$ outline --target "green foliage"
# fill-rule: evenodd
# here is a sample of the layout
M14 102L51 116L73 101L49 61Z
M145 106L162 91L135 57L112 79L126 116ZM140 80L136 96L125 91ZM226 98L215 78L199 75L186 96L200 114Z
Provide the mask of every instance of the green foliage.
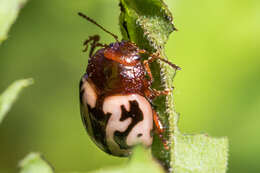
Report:
M164 164L164 166L169 172L180 173L188 172L193 173L204 173L208 172L217 173L222 173L226 172L227 160L228 143L226 138L218 138L220 139L211 138L206 135L184 135L179 132L177 125L178 116L176 115L173 102L174 100L172 93L165 98L161 97L155 100L154 104L164 124L167 128L163 136L170 141L171 150L165 150L157 136L155 136L155 141L152 150L153 155ZM160 0L121 0L122 12L120 16L120 25L122 34L124 39L133 41L143 48L152 52L156 51L160 52L161 56L166 59L164 48L169 36L175 29L172 21L172 17L166 5ZM104 170L95 171L91 173L112 172L141 172L148 171L158 173L164 172L159 164L154 161L148 151L138 148L128 165ZM26 1L2 0L0 2L0 43L4 40L10 27L15 20L21 5ZM153 87L159 89L173 89L172 83L176 72L167 65L160 62L152 63L152 69L155 80ZM31 84L33 80L21 80L12 85L9 89L0 96L0 123L8 111L22 88ZM43 160L39 154L33 153L25 158L20 164L21 169L21 173L32 173L36 172L51 173L53 172L52 168Z
M90 172L91 173L142 173L146 172L157 173L162 173L164 172L162 167L153 159L151 154L149 150L145 149L142 147L136 147L134 151L134 153L130 161L127 165L115 168L113 168L101 170Z
M228 141L226 137L222 138L212 138L205 134L188 135L184 135L179 132L178 127L175 127L176 130L173 136L174 143L172 145L173 151L172 149L173 172L176 173L225 173L227 169L228 153ZM175 121L178 117L176 114ZM174 123L177 124L177 122Z
M32 84L33 82L33 80L31 79L25 79L21 80L18 80L9 86L9 88L0 95L0 124L4 118L4 117L10 109L12 105L18 97L19 93L23 90L22 89Z
M8 32L11 26L14 22L17 17L20 10L26 2L28 0L0 0L0 45L7 37Z
M42 157L39 153L31 153L27 155L19 164L20 169L20 173L53 173L53 169L48 164Z
M153 159L151 154L150 151L140 146L135 148L134 153L132 157L127 165L120 166L112 168L108 168L89 172L90 173L139 173L147 172L158 173L162 173L164 172L162 166ZM19 165L21 170L20 169L20 173L53 173L53 170L49 164L44 160L40 154L36 153L31 153L22 160Z
M120 26L122 35L124 40L130 40L136 43L139 47L144 48L147 50L154 50L163 49L170 34L175 29L172 22L172 17L166 5L162 1L158 0L145 0L141 1L121 0L121 5Z
M173 94L167 96L165 100L162 99L158 102L155 101L155 105L158 109L159 115L163 122L164 126L169 127L163 136L168 136L171 143L171 150L167 152L156 138L152 149L154 156L163 162L166 169L170 172L175 172L182 173L187 172L198 173L196 172L204 173L211 172L218 173L222 173L226 172L227 162L228 143L226 138L218 139L208 137L204 135L183 135L179 132L177 124L178 117L174 110ZM160 0L152 0L154 1L146 0L141 1L135 0L121 0L121 16L120 18L121 30L124 39L130 40L136 43L141 47L146 49L159 51L164 58L166 58L164 51L165 44L171 32L174 31L174 26L172 22L172 16L164 3ZM156 80L161 82L154 85L159 89L162 84L165 88L173 88L173 79L175 72L169 67L161 63L159 63L151 68L155 74ZM160 76L156 74L160 71Z
M81 53L83 41L91 35L99 33L102 43L110 44L114 39L91 24L78 17L75 13L82 11L112 32L119 35L118 17L119 13L118 1L102 0L79 0L75 1L53 0L30 0L20 12L16 21L9 33L8 41L0 47L0 95L11 79L19 79L24 76L32 76L37 81L37 85L26 89L26 95L22 94L7 117L10 121L4 121L0 126L0 172L16 172L16 164L23 154L32 150L41 150L54 166L58 172L62 171L66 172L70 170L87 171L119 165L128 162L126 158L112 157L103 153L96 147L86 134L81 123L78 106L78 82L86 67L88 54ZM166 54L171 61L183 68L177 74L174 80L174 95L176 109L180 114L179 127L180 131L185 133L206 132L211 136L228 136L231 145L229 153L228 173L254 173L260 170L259 160L260 132L259 126L260 120L260 82L259 78L260 70L260 49L257 48L260 43L260 0L245 1L229 0L207 1L203 0L191 1L164 0L174 15L174 22L178 31L171 34L166 46Z

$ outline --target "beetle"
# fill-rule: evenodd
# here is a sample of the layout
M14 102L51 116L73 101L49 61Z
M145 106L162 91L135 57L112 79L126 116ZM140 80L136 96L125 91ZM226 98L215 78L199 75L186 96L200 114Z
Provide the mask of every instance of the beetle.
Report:
M92 19L81 13L78 14L114 37L116 41L108 45L99 43L99 35L90 36L84 43L85 48L84 51L88 51L88 46L90 45L88 64L86 72L81 79L79 88L80 94L80 108L82 120L89 135L99 148L109 154L116 156L128 156L131 152L133 146L140 143L147 147L151 146L153 139L153 131L157 132L162 140L167 149L167 141L163 139L162 135L164 127L160 121L158 116L152 105L152 100L161 95L167 95L170 90L158 91L152 88L153 78L149 65L152 62L158 59L167 63L177 70L179 67L166 60L160 58L159 53L150 53L144 49L140 49L136 44L130 41L118 41L118 37L104 28ZM149 55L149 59L143 60L143 55ZM101 47L101 48L95 52L96 47Z

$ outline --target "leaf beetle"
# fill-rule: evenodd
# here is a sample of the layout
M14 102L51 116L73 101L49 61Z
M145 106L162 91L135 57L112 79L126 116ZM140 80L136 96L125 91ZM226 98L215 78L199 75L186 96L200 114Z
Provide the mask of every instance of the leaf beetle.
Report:
M167 142L162 138L163 127L156 112L152 106L152 100L160 95L167 95L170 91L158 91L152 88L153 77L149 65L153 61L158 59L167 63L177 70L179 67L160 57L158 53L149 54L146 50L140 49L135 43L128 41L118 41L118 37L104 28L92 19L81 13L78 14L114 37L116 41L108 45L99 43L99 35L90 36L84 43L85 48L85 52L90 44L89 60L86 72L81 79L79 88L80 94L80 108L82 120L89 135L98 147L107 153L116 156L128 156L131 152L131 148L135 145L140 143L147 147L151 146L153 139L153 133L154 129L158 133L167 148ZM151 58L142 61L142 56L146 54ZM101 48L95 52L96 47L101 47Z

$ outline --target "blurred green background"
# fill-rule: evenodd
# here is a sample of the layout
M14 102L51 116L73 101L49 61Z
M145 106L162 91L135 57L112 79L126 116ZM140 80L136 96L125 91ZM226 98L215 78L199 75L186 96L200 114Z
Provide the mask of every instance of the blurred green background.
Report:
M81 11L89 15L108 29L119 35L118 17L119 13L118 1L98 0L94 1L80 0L75 1L63 0L31 0L22 10L9 35L9 39L0 46L0 91L4 90L11 82L17 79L31 77L35 78L35 84L25 90L0 127L0 172L17 172L17 163L30 151L40 151L55 168L57 172L82 171L91 170L111 165L120 164L128 160L109 156L102 152L91 142L84 129L80 118L78 97L78 85L80 77L85 71L88 55L82 53L82 43L89 35L100 34L103 42L108 43L114 41L112 37L103 32L95 26L77 16L77 12ZM260 172L260 30L260 0L220 0L216 1L202 0L193 1L167 0L166 2L173 13L176 26L179 31L172 34L167 45L167 54L174 63L182 67L175 79L175 98L177 112L181 115L179 124L182 132L191 133L206 132L212 136L228 136L230 142L229 173Z

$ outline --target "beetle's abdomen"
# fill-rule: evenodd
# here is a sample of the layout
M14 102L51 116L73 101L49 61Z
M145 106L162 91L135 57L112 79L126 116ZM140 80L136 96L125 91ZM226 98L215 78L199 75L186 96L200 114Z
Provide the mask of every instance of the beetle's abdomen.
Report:
M139 143L149 147L152 143L152 139L151 132L153 128L153 121L152 108L150 104L146 99L146 98L138 94L129 94L121 95L123 94L112 95L105 97L101 105L96 104L99 98L95 90L95 86L87 80L83 78L83 81L81 85L81 111L82 119L86 127L87 131L96 144L104 151L113 155L120 156L127 156L131 151L131 147Z

